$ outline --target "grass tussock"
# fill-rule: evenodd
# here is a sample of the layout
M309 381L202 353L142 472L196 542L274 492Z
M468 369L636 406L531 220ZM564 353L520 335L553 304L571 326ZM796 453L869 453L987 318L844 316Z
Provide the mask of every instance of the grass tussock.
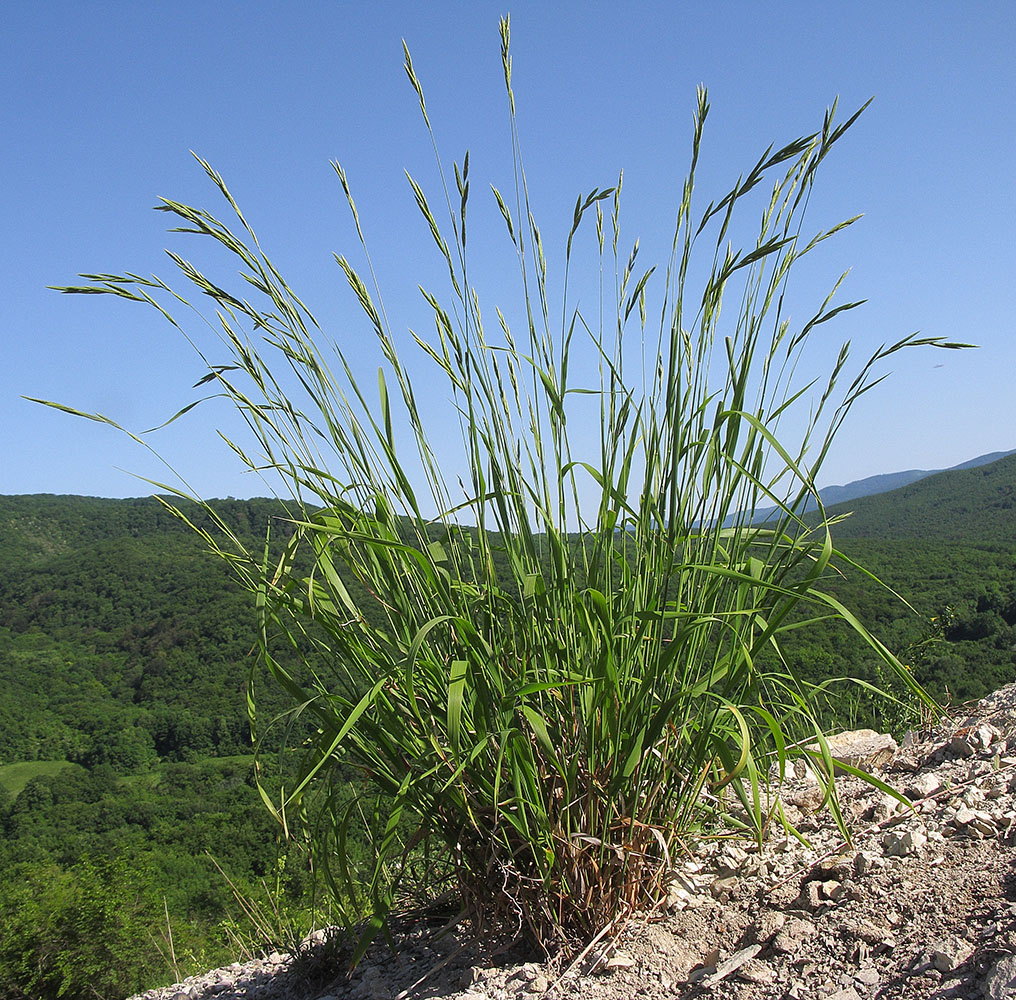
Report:
M833 302L840 281L806 322L792 321L784 305L793 266L855 220L807 234L803 218L820 166L861 112L840 123L831 109L816 132L766 150L727 193L703 206L696 193L696 167L710 104L700 90L670 258L650 267L621 238L622 182L578 196L560 265L551 265L532 208L517 134L507 18L501 24L502 58L514 157L514 192L491 192L524 294L511 308L482 307L471 280L466 218L472 190L468 154L444 178L441 214L410 176L416 203L448 272L448 293L421 290L434 334L410 342L388 325L347 174L333 164L362 245L361 264L335 257L385 361L374 384L355 373L360 331L335 336L324 329L267 257L220 175L200 161L227 204L232 223L171 200L160 204L179 228L217 243L240 267L240 287L227 291L172 251L180 277L215 306L211 321L228 353L201 379L236 405L254 442L227 442L248 468L282 477L293 498L292 536L280 560L211 542L253 591L262 625L261 657L314 735L298 746L300 778L268 805L289 831L306 830L315 866L350 916L372 914L362 946L381 928L426 843L444 844L459 898L477 930L550 948L588 938L612 920L665 898L672 861L694 832L726 810L758 838L775 816L764 778L796 752L830 763L824 743L806 751L799 737L820 735L811 711L813 694L780 654L787 630L832 617L859 633L890 675L917 697L921 693L894 655L822 587L837 554L827 519L809 528L800 517L831 442L854 402L879 381L879 362L912 345L959 346L914 336L883 346L850 377L845 346L830 372L803 374L807 341L856 302ZM164 281L128 273L91 275L71 292L104 293L151 305L182 330L172 310L185 300ZM453 406L461 433L461 464L449 473L419 406L421 352L432 399L436 378ZM601 300L596 316L578 310L569 295L572 262L591 248ZM352 871L345 850L350 824L374 817L374 863L366 874ZM341 765L354 768L387 806L340 807ZM430 131L425 97L407 48L404 66ZM776 505L777 513L762 525L752 519L754 508ZM731 241L758 220L744 247Z

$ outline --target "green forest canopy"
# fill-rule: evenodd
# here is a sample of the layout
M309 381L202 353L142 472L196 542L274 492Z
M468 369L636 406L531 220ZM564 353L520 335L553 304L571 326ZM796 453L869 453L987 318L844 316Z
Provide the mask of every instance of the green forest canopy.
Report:
M196 535L154 499L115 500L46 495L0 497L0 758L0 942L0 985L16 983L24 946L97 891L97 881L140 902L130 925L103 925L102 934L136 942L108 963L124 990L174 978L155 947L137 947L169 913L180 959L197 967L232 955L227 911L236 904L208 854L251 894L284 869L290 900L307 905L308 883L299 860L287 859L251 780L252 750L243 694L256 637L253 602ZM914 610L860 573L848 571L831 584L939 699L970 700L1016 678L1016 455L989 465L939 474L890 493L855 500L830 511L852 514L834 528L835 543L909 601ZM820 625L797 632L787 651L810 681L844 675L880 682L864 649L845 632ZM214 506L246 545L261 546L268 521L285 513L277 500L222 500ZM831 699L842 720L892 726L903 718L879 712L855 692ZM285 707L273 686L257 688L266 716ZM95 903L94 920L125 920L124 911ZM27 901L14 895L41 880L52 889ZM38 990L55 992L59 969Z

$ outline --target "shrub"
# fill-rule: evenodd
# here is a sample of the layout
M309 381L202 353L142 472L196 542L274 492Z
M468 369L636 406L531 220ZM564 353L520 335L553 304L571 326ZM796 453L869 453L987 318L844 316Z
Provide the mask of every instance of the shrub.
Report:
M228 357L201 379L235 404L256 444L228 441L248 468L280 475L292 494L292 535L280 561L248 553L220 520L226 538L204 534L258 598L262 659L313 728L296 785L265 801L288 831L307 829L316 866L341 904L360 898L372 915L361 948L381 926L398 895L412 845L437 838L449 853L462 903L477 929L546 947L570 943L665 894L670 862L688 833L715 819L722 801L739 808L740 825L760 836L770 810L763 778L774 761L784 766L792 737L819 733L810 709L814 692L780 656L781 638L810 619L840 619L914 695L921 691L891 652L821 586L837 555L827 518L811 529L799 515L818 497L814 479L853 402L879 381L878 362L912 345L960 346L912 336L880 348L841 392L847 346L825 377L802 376L804 347L818 328L858 302L832 303L840 281L806 323L792 323L783 300L794 265L854 219L805 237L802 220L819 166L858 116L837 124L834 105L816 133L767 150L729 192L703 209L694 195L696 167L709 104L699 91L689 171L678 208L672 255L659 270L620 245L621 183L578 196L559 274L553 273L531 208L516 127L507 18L500 24L517 198L493 191L525 293L517 308L482 312L470 279L466 218L471 186L468 153L445 188L449 223L443 230L421 186L409 178L419 208L449 273L450 303L422 291L437 334L413 339L449 392L462 431L461 469L439 460L418 402L419 377L405 342L388 326L379 291L345 255L336 259L385 358L374 392L355 371L359 338L331 338L267 257L219 174L199 161L236 216L236 231L207 212L165 199L161 206L187 232L210 238L239 260L244 290L223 289L176 253L169 255L189 284L212 300ZM370 871L359 881L346 857L347 832L356 815L339 765L354 768L383 799ZM170 310L183 299L158 277L101 274L65 291L109 294L155 306L177 327ZM598 316L582 313L569 297L569 268L589 235L602 295ZM729 242L760 204L762 223L742 250ZM361 224L344 170L335 167L372 275ZM407 48L405 66L429 131L425 98ZM777 512L760 524L753 510L774 504ZM795 424L803 428L792 446L781 430Z
M151 939L152 928L158 926L159 913L148 867L136 859L121 857L114 859L84 859L66 871L50 863L21 866L15 878L0 888L0 986L5 997L18 998L62 997L71 1000L102 998L111 1000L138 992L149 979L163 971L162 961Z

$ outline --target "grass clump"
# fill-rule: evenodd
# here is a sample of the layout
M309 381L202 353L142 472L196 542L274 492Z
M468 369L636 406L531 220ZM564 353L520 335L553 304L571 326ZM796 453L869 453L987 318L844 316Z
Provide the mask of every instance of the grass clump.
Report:
M861 112L838 124L831 110L816 133L767 150L725 195L702 208L693 192L708 102L699 91L691 151L669 259L653 268L620 243L621 183L578 196L559 273L549 263L531 207L515 120L507 18L500 27L514 161L514 198L492 190L524 290L520 304L483 313L471 282L465 225L471 187L468 156L446 176L444 226L412 177L413 194L449 275L448 297L422 290L435 335L413 337L456 412L462 440L461 468L439 459L418 402L417 353L387 322L346 173L333 164L365 252L366 268L335 257L385 358L374 388L355 372L354 342L329 336L270 261L218 173L200 161L234 215L235 230L205 211L165 200L181 231L208 237L239 261L244 285L229 292L174 252L169 256L190 285L215 303L213 324L229 354L202 378L235 404L255 443L228 442L248 468L281 476L292 495L292 536L277 559L209 539L255 594L262 625L261 657L313 734L294 747L302 765L297 783L265 801L288 831L307 830L315 867L350 914L372 914L361 947L380 929L404 885L419 843L444 844L463 908L477 930L549 949L587 938L617 917L665 898L671 863L689 835L732 803L742 825L760 839L771 814L764 777L795 752L829 758L812 715L812 694L779 653L787 630L834 617L863 637L886 671L916 697L921 691L894 655L822 586L837 557L827 518L811 528L801 519L829 445L855 400L879 381L878 362L912 345L959 346L913 336L880 348L842 390L848 348L822 378L800 375L803 348L825 322L861 303L824 301L805 323L792 322L783 300L794 264L854 220L805 236L802 221L819 166ZM102 274L66 291L105 293L153 305L168 318L182 298L159 278ZM595 255L602 304L594 317L577 310L569 294L569 268L583 239ZM374 821L373 862L359 877L346 859L347 832L362 814ZM340 807L350 766L386 806ZM761 223L741 250L731 240L761 203ZM430 131L424 94L407 48L405 67ZM753 509L774 504L778 512L756 524ZM800 427L792 444L780 431Z

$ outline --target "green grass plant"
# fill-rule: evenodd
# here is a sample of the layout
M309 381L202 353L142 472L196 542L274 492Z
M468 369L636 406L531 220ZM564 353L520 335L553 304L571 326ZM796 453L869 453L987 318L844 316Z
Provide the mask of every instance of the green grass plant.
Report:
M515 190L492 193L524 294L512 307L482 306L472 284L466 220L472 184L468 157L442 174L445 223L412 176L411 191L448 274L448 295L421 290L434 335L407 340L389 325L347 175L333 165L352 214L364 264L336 257L384 360L375 380L357 373L364 333L329 334L271 262L218 173L199 161L233 213L231 223L173 200L161 202L181 231L211 239L240 265L241 286L228 291L174 251L168 254L185 281L215 307L209 319L228 355L208 358L204 382L236 406L254 442L226 439L248 469L281 477L290 492L293 534L280 559L247 551L229 536L205 535L255 595L262 628L260 656L314 735L292 747L302 762L296 783L264 801L288 831L308 833L315 867L351 919L370 913L360 949L384 925L424 844L444 844L462 907L477 931L550 949L588 938L613 921L665 898L673 859L725 810L758 839L778 812L765 778L793 754L809 753L831 774L831 761L811 709L824 690L803 684L779 652L788 630L835 618L865 640L872 656L915 698L922 693L894 654L822 586L838 557L814 479L853 403L881 380L879 363L907 346L960 346L914 335L882 346L850 377L846 344L828 373L807 374L806 344L857 302L833 302L843 278L804 323L789 314L788 283L795 265L855 219L806 235L802 221L820 165L861 112L838 124L833 106L815 133L766 150L728 192L703 207L694 189L708 104L704 89L697 96L689 171L682 190L669 259L650 267L621 238L622 182L578 196L560 265L555 268L532 210L515 115L508 19L500 24ZM188 301L161 278L92 273L67 292L104 293L153 306L184 333L174 309ZM418 399L422 362L443 386L461 430L461 466L440 457ZM593 316L574 306L570 271L589 251L601 300ZM358 876L346 857L350 826L363 820L374 830L372 867ZM408 48L404 64L428 132L432 123ZM349 767L363 777L364 796L346 807ZM817 524L801 518L808 497L821 505ZM765 524L753 523L754 508L777 506ZM754 226L742 249L731 241Z

